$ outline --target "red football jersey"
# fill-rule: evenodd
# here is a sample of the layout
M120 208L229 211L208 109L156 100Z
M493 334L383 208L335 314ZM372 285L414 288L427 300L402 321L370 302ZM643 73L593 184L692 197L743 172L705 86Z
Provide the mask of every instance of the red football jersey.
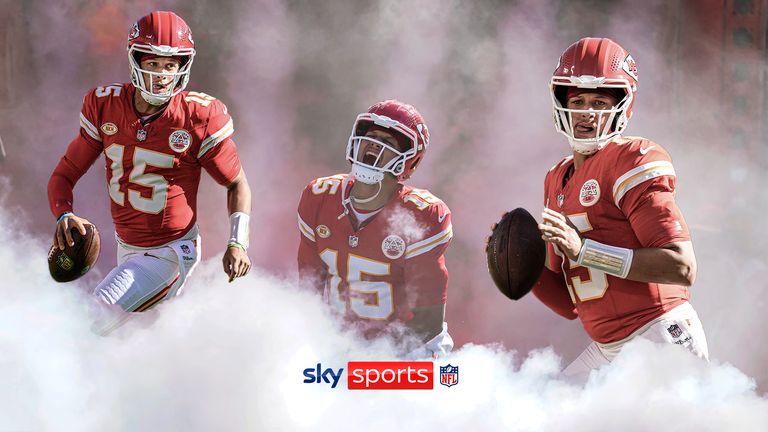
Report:
M573 158L569 156L549 170L545 180L545 205L567 215L584 237L609 245L633 249L658 247L674 242L691 240L686 224L674 200L675 172L668 153L658 144L642 138L624 137L613 141L590 158L566 181L566 175L573 170ZM586 330L593 340L603 343L621 340L651 320L687 300L690 294L685 286L637 282L616 277L595 269L580 266L568 259L552 244L548 243L548 269L564 275L569 293Z
M380 212L357 227L357 220L352 210L346 214L342 199L349 196L352 183L345 173L314 180L304 190L298 207L298 220L301 239L298 254L299 270L303 280L323 290L324 298L337 310L351 320L367 322L370 329L381 329L390 321L407 321L413 318L412 308L445 304L448 278L444 254L452 239L450 211L444 203L426 190L399 185L392 197Z
M106 177L111 204L111 211L118 236L125 242L134 246L149 247L164 244L177 239L190 230L196 221L197 193L202 166L219 184L228 185L238 176L241 167L234 143L230 138L233 132L233 123L225 105L215 98L202 93L184 91L174 96L157 116L143 124L133 102L135 87L131 84L116 84L93 89L85 96L80 118L80 134L72 141L49 181L49 204L55 217L72 209L72 188L102 152L105 157Z

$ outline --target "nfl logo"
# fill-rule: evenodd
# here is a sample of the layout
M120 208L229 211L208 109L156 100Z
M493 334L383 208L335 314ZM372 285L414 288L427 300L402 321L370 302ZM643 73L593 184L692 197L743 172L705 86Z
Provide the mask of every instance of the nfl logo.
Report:
M440 383L445 386L450 387L455 385L459 383L459 377L458 370L459 370L458 366L453 366L449 364L445 366L440 366Z
M682 334L682 330L677 324L673 324L667 328L668 332L672 335L673 338L677 338L681 336Z
M145 141L147 136L147 132L143 129L139 129L138 131L137 129L137 135L136 137L138 141Z
M352 235L350 236L349 237L349 246L355 248L353 247L357 247L359 242L359 238L356 236Z

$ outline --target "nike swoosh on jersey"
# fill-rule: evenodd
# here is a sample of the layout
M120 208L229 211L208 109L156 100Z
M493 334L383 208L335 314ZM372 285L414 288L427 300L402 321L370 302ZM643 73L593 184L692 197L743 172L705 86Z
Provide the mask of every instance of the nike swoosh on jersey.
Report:
M639 152L643 155L647 154L650 149L656 146L652 145L645 148L640 148Z

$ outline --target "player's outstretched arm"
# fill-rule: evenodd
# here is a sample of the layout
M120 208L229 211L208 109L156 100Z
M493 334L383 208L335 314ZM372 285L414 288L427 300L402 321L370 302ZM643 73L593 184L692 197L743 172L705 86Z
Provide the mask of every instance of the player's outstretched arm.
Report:
M227 249L223 258L223 268L229 278L229 282L248 273L251 265L247 252L249 241L249 217L251 206L251 191L242 167L239 173L233 182L228 185L227 192L227 200L230 217L230 237Z

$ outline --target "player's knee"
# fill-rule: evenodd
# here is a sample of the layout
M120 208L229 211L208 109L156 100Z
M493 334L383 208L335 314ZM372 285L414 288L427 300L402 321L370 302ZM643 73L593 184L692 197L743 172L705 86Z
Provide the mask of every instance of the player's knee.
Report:
M131 311L148 299L155 295L157 291L169 285L176 275L176 265L151 257L141 257L128 260L113 270L97 288L94 294L104 303L112 305L120 305L123 309Z
M117 304L126 294L135 283L135 274L131 269L125 268L115 268L107 277L95 290L95 295L105 303L110 305Z

